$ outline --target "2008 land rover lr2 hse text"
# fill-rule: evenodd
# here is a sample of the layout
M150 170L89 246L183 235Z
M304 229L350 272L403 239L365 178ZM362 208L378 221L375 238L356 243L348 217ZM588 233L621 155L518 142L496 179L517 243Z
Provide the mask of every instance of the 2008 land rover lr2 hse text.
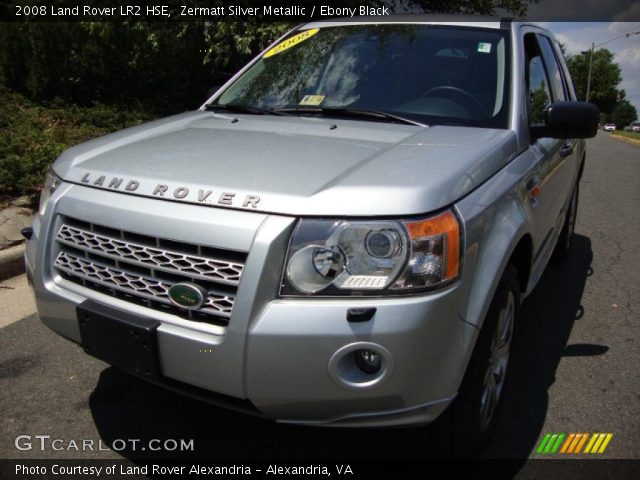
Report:
M57 159L48 175L26 254L27 269L42 321L57 333L82 345L87 353L168 388L282 422L311 425L368 426L431 425L447 448L470 453L481 448L490 434L505 381L521 301L534 288L550 259L565 259L571 245L587 138L597 133L597 108L577 101L564 58L551 33L532 24L504 21L433 22L429 17L413 16L381 20L337 21L305 24L283 36L219 89L200 109L104 136L69 149Z

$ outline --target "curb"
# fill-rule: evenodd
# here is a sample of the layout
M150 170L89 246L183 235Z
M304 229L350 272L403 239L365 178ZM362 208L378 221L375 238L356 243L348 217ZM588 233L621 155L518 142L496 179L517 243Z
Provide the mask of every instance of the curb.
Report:
M24 243L4 250L0 250L0 281L2 281L25 272L25 265L24 256L26 248Z
M638 140L623 136L619 135L612 134L610 136L616 139L633 145L640 146L640 140Z

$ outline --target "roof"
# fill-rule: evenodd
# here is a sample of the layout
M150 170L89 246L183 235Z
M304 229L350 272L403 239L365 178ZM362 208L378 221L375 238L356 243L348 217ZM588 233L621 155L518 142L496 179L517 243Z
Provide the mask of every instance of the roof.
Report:
M497 29L506 28L511 23L511 19L488 16L468 15L417 14L405 14L401 15L377 16L359 16L338 18L311 22L304 25L309 28L324 27L343 26L356 23L361 24L379 24L383 23L402 24L428 24L451 25L468 26Z

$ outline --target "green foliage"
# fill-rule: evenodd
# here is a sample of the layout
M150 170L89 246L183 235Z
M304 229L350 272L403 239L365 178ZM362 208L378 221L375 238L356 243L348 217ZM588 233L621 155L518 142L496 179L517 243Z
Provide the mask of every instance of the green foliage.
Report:
M3 197L37 193L40 189L42 180L47 169L61 152L73 145L95 137L139 123L149 118L148 114L130 110L97 104L91 107L64 106L59 102L54 102L46 106L36 104L28 101L20 95L9 91L5 87L0 87L0 195Z
M618 128L622 128L629 125L633 121L637 120L638 117L636 108L627 100L623 100L616 105L613 111L611 116L613 123L615 123Z
M627 138L640 142L640 133L625 131L617 130L610 133L613 135Z
M34 100L51 100L58 97L69 103L87 106L95 102L125 104L162 115L195 108L202 103L209 88L226 80L253 55L291 27L287 24L225 22L213 23L195 22L54 22L0 23L0 44L4 45L0 57L0 80L8 87Z
M298 23L268 22L252 17L236 21L174 21L152 22L133 21L89 22L0 22L0 83L34 100L51 100L58 97L69 103L87 106L95 102L126 104L162 115L192 109L200 105L209 89L224 82L253 56ZM499 7L516 15L522 15L533 0L406 0L401 4L413 11L495 14ZM196 0L167 0L164 4L172 7L174 12L180 12L180 5L204 6ZM114 6L109 0L93 0L92 6ZM263 6L256 0L239 0L234 4ZM60 4L62 0L33 0L33 4ZM340 6L359 6L362 2L355 0L343 0ZM208 7L229 5L221 0L206 1ZM300 0L299 4L309 7L314 1ZM371 4L382 4L384 0L373 0Z
M546 112L549 105L549 98L545 89L542 85L538 89L534 90L531 95L531 125L544 125L546 116Z
M252 57L297 24L265 22L260 19L246 19L236 22L229 21L147 22L136 21L76 22L0 22L0 161L0 196L37 192L44 173L50 164L65 148L93 137L137 123L148 117L164 115L195 108L201 104L210 88L225 81ZM523 16L532 0L408 0L400 2L410 11L495 14L497 9L504 9L516 16ZM202 6L198 0L167 0L164 4L174 7L174 11L180 11L180 5ZM62 0L33 0L30 4L60 5ZM92 0L92 6L114 6L110 0ZM237 0L238 5L264 5L256 0ZM340 6L360 6L360 0L344 0ZM209 7L229 4L220 0L206 2ZM299 4L308 6L316 2L300 0ZM373 0L370 5L383 4L383 0Z
M616 105L617 97L617 86L622 80L620 67L614 62L614 55L608 49L598 49L594 51L592 69L589 101L595 103L601 112L607 114L611 113ZM590 55L590 50L577 55L570 56L567 60L568 65L578 98L584 100L586 96Z

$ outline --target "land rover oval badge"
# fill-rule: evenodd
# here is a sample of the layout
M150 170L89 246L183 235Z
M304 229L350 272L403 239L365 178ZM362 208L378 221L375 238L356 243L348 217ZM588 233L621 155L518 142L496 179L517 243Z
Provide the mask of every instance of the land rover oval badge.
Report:
M171 302L175 305L184 308L193 310L198 309L202 306L207 296L207 292L204 288L192 283L183 282L175 284L169 288L168 293Z

